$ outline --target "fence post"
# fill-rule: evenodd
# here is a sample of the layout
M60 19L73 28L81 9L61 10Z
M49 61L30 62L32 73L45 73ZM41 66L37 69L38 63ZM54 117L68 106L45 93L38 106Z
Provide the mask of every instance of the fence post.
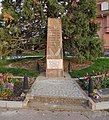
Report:
M88 90L88 96L91 97L92 97L94 88L93 81L90 75L89 79Z
M28 90L28 78L26 74L24 76L23 86L23 90L26 91Z
M71 70L71 64L69 60L68 67L68 71L70 74Z
M40 72L40 69L39 64L40 63L36 62L36 70Z

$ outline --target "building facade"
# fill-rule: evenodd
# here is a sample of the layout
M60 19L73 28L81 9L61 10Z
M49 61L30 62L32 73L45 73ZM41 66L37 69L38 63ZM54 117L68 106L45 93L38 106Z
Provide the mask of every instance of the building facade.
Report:
M99 22L100 26L100 28L98 32L99 37L104 40L104 47L105 49L109 49L109 0L97 0L97 21Z

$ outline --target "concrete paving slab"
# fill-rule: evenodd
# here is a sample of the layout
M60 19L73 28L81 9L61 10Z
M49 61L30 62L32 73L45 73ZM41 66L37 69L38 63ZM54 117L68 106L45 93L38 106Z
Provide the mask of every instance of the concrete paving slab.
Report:
M72 79L69 75L70 74L65 73L65 76L64 77L52 78L45 77L44 73L43 75L42 73L36 80L31 89L29 93L31 97L32 96L40 96L55 97L60 97L65 98L63 97L67 98L65 97L69 98L82 99L87 99L87 96L84 95L82 91L78 86L75 80Z

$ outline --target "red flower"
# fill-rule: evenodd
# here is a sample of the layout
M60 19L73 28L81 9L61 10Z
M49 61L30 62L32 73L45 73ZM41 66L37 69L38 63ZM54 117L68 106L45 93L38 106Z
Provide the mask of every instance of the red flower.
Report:
M10 73L11 72L8 72L8 76Z
M86 73L86 77L87 76L90 74Z
M3 78L3 75L0 75L0 79Z
M100 75L102 73L99 72L96 74Z
M6 79L7 75L6 77L6 74L3 74L3 78Z
M4 85L4 81L0 82Z

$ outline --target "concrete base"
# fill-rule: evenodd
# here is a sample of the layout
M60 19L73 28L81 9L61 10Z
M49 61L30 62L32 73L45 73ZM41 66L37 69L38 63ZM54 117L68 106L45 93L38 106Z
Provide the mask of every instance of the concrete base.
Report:
M63 70L59 70L47 69L46 72L46 77L63 77L64 75L64 74Z
M87 98L78 86L75 80L72 79L68 73L64 73L64 77L55 77L49 78L51 77L45 77L45 74L40 74L42 75L38 76L36 80L29 91L26 98L29 100L28 105L27 103L27 108L37 109L50 110L65 110L69 111L73 110L73 111L77 110L78 111L82 111L89 110L87 106L88 100Z

